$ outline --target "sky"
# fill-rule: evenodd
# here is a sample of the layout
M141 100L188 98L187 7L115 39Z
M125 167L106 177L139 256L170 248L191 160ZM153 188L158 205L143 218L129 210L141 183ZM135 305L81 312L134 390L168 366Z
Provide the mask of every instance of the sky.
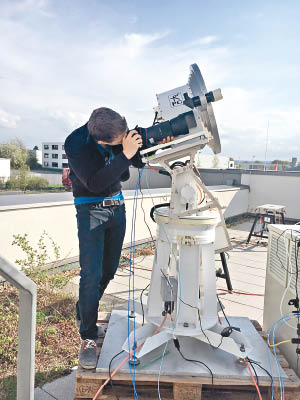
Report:
M300 158L300 50L300 2L296 0L253 0L249 1L237 0L180 0L149 1L123 0L0 0L0 143L19 137L29 149L46 141L64 141L70 132L86 122L93 109L104 106L112 108L126 117L129 127L133 128L137 124L145 128L152 124L157 94L187 84L190 64L197 62L209 90L221 88L224 99L214 104L223 155L238 159L263 160L267 149L267 160Z

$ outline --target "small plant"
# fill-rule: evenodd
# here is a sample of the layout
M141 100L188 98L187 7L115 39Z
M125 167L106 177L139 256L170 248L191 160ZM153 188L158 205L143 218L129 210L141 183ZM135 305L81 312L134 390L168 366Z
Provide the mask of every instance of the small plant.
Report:
M25 252L26 258L16 260L16 264L20 265L22 271L39 286L42 285L53 291L63 289L66 285L73 275L64 273L61 268L57 270L57 263L60 259L60 248L48 234L44 231L39 239L35 248L30 244L27 234L21 235L19 234L13 235L14 239L11 245L17 245ZM55 262L47 264L50 260L48 247L46 241L50 242L50 245L55 258Z

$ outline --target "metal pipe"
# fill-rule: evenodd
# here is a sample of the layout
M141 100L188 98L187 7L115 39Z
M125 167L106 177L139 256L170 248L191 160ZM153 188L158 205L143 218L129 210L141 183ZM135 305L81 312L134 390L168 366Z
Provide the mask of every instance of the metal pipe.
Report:
M9 282L19 290L19 317L18 340L17 380L17 400L27 399L30 400L34 400L34 388L35 352L36 311L37 291L36 284L32 281L22 272L6 260L0 256L0 274Z

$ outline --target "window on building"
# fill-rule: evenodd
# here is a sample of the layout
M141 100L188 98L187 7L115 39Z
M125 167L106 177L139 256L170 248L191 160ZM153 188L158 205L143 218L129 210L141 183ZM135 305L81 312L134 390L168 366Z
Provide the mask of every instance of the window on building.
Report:
M64 150L64 145L62 145L62 150Z
M44 145L44 149L47 150L49 149L49 145Z
M52 159L58 159L58 154L57 153L53 153L52 155Z
M62 163L62 168L68 168L69 167L68 163Z
M49 158L49 154L48 153L44 153L44 158Z
M52 145L52 150L58 150L58 145Z
M67 159L67 155L66 154L62 154L62 159Z
M58 163L56 162L52 162L52 167L58 167Z
M44 166L47 167L49 166L49 163L48 162L44 162Z

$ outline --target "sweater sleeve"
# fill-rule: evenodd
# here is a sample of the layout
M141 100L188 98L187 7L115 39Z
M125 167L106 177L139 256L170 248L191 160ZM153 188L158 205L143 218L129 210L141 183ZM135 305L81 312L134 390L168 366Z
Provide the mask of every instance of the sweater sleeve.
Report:
M139 152L139 151L131 158L130 162L131 161L132 166L136 167L137 168L143 168L145 165L146 164L142 162L141 156Z
M90 192L98 193L103 191L115 182L119 180L121 176L128 168L132 161L127 159L123 152L121 152L117 155L114 158L108 165L99 166L99 161L95 155L91 155L87 150L83 150L78 153L73 154L65 147L66 152L70 166L75 175Z

